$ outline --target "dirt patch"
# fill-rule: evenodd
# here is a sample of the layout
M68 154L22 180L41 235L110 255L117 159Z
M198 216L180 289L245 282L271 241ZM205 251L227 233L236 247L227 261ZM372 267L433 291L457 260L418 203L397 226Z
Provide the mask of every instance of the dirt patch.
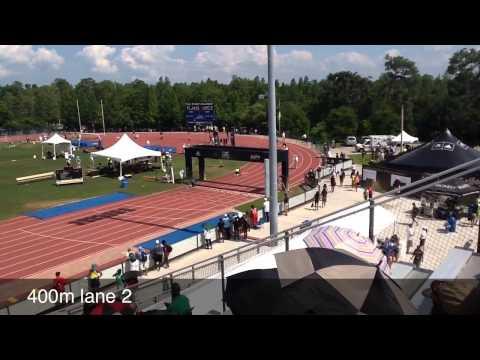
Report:
M82 199L71 199L67 200L49 200L41 201L29 202L24 205L24 210L28 211L32 210L36 210L65 204L81 200Z

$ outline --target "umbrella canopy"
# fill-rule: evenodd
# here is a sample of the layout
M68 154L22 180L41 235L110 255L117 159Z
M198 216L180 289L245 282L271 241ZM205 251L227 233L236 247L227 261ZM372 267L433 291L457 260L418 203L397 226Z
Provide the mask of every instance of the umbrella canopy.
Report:
M446 183L436 184L426 191L428 193L443 195L457 197L464 197L472 195L479 194L480 190L477 186L466 183L463 179L455 179Z
M416 314L416 310L397 284L377 267L337 250L317 248L307 248L276 254L277 269L252 270L227 277L226 300L233 314L239 315L292 314L370 314L387 315Z
M458 139L447 129L445 132L430 142L423 145L412 151L403 154L384 164L387 168L395 168L401 170L413 170L431 173L440 172L473 160L480 158L480 153L464 144Z
M313 230L304 240L305 244L310 248L322 248L342 250L371 264L376 265L380 264L380 269L386 272L390 271L385 257L382 251L368 238L350 229L334 226L325 226Z

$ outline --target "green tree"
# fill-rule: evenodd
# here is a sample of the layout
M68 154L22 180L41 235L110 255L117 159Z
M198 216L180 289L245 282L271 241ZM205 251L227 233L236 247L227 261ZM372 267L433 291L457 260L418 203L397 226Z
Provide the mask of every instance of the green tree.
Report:
M357 115L354 109L346 106L342 106L331 110L326 118L326 122L330 133L333 138L337 140L342 140L348 136L357 134L358 124L358 120Z

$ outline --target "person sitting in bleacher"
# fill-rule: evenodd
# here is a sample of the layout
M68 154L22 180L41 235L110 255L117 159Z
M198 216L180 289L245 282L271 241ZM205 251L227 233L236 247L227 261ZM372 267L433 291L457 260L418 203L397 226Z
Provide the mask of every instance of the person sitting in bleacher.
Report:
M173 283L171 287L171 291L172 301L171 303L165 303L167 308L167 312L172 315L192 315L192 309L189 302L188 298L180 293L181 289L178 283Z

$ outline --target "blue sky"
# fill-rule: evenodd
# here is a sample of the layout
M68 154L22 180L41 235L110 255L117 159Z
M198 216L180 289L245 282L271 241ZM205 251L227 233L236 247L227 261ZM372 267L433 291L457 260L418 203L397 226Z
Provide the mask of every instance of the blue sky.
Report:
M10 83L16 80L26 83L49 84L56 78L64 78L75 84L82 78L91 77L100 81L106 79L123 82L139 79L153 83L161 76L168 76L172 82L186 82L199 81L209 78L227 83L233 75L249 77L259 76L266 78L267 70L266 46L257 45L197 45L193 46L181 45L66 45L0 45L0 84ZM480 49L478 45L465 46L449 45L364 45L341 46L329 45L291 45L289 46L276 46L275 69L277 78L283 81L288 81L293 77L307 76L311 79L321 79L331 72L349 70L374 79L383 71L385 54L400 55L415 61L421 73L427 73L435 76L445 73L449 57L456 51L465 47Z

